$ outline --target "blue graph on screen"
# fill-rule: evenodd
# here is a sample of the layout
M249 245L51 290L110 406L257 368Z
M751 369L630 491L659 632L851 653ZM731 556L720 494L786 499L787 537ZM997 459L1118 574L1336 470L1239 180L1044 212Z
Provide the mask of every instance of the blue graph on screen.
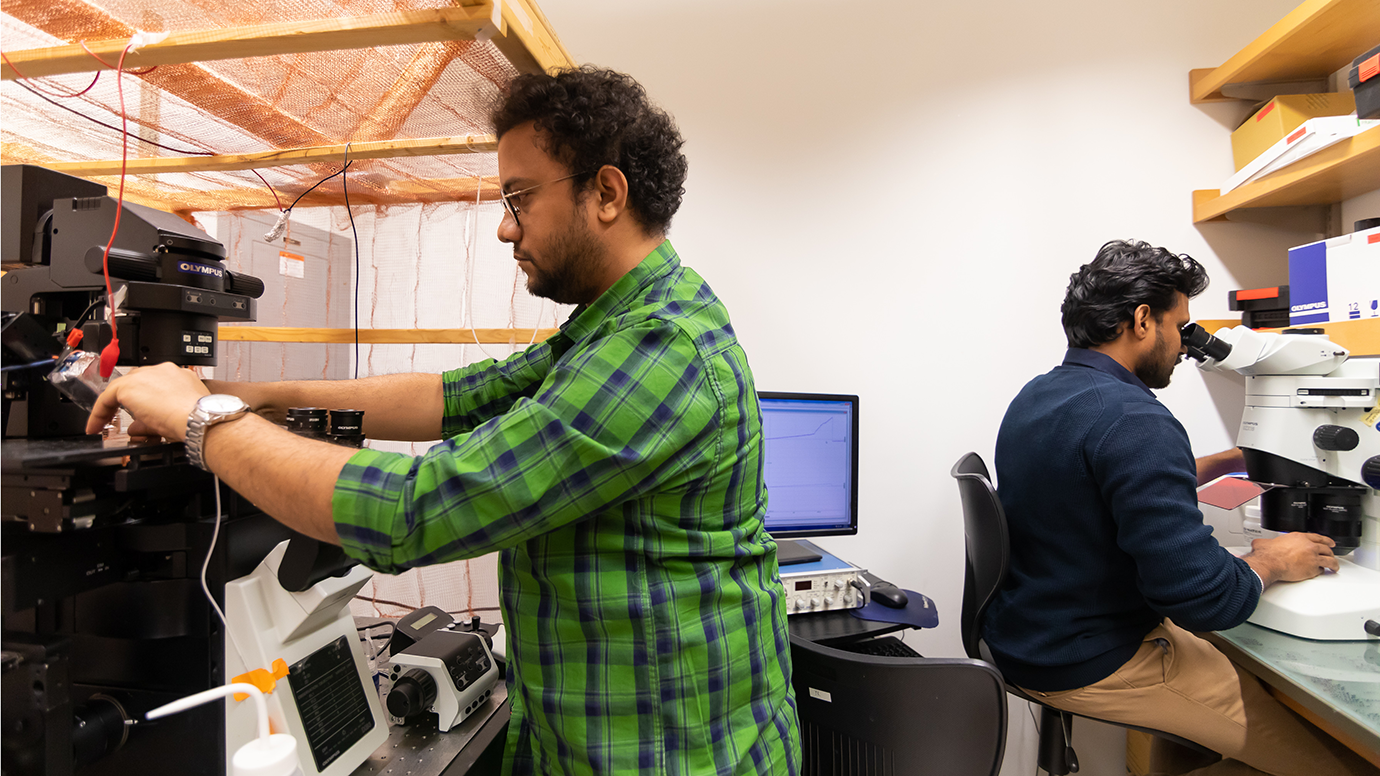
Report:
M766 525L768 532L805 531L846 527L851 524L853 497L853 424L851 405L847 402L832 402L762 399L765 457L765 476L768 494Z

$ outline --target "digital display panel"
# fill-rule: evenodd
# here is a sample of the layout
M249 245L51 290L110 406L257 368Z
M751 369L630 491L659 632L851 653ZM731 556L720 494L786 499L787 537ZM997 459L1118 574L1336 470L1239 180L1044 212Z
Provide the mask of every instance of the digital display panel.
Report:
M775 538L857 534L857 520L858 396L848 395L776 393L760 392L759 397L762 413L766 485L768 493L766 529Z
M375 723L346 636L341 637L291 666L287 678L317 771L322 771L373 729Z

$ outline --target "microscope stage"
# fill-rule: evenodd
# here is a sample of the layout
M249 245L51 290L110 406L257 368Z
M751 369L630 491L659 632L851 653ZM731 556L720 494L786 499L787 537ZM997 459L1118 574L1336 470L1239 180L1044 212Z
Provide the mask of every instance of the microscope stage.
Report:
M1325 573L1312 579L1298 582L1277 582L1266 590L1249 622L1288 634L1310 639L1327 641L1376 639L1363 629L1367 620L1380 621L1380 573L1339 557L1338 573ZM1245 548L1232 548L1238 554L1244 554Z

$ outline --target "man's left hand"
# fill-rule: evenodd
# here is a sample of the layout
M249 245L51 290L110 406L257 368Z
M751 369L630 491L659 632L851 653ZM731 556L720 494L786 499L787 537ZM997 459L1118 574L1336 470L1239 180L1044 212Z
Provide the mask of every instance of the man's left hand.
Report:
M189 370L167 362L155 366L138 368L110 383L98 398L89 418L86 428L86 434L96 434L112 419L121 407L129 411L136 421L128 430L130 436L160 436L173 441L184 441L188 417L199 399L209 393L202 380Z

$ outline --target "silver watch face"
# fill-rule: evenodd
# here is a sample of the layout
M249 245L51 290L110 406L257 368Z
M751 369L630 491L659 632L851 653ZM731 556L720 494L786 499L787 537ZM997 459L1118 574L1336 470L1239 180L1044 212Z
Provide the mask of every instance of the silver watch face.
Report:
M238 397L224 394L211 394L198 399L198 408L208 413L215 415L231 414L247 409L246 403Z

